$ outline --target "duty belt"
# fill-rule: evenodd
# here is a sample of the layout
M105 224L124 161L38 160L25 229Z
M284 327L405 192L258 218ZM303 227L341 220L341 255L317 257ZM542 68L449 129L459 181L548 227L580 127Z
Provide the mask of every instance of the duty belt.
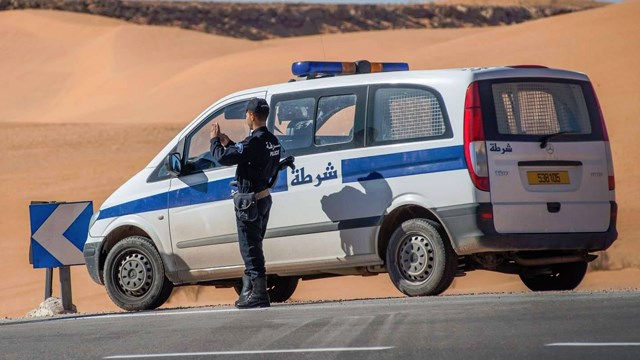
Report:
M269 188L264 190L259 192L258 191L255 195L256 200L259 200L268 197L270 194Z

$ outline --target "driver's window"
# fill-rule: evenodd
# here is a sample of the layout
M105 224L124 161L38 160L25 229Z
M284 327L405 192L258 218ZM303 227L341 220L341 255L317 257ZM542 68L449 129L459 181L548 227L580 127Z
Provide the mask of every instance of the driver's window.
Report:
M210 150L210 129L212 124L218 123L222 132L229 136L232 141L237 142L242 141L250 132L245 120L245 113L247 101L242 102L229 105L217 111L211 115L201 124L197 130L188 137L186 142L187 146L185 154L187 169L191 171L199 171L220 166L214 162Z

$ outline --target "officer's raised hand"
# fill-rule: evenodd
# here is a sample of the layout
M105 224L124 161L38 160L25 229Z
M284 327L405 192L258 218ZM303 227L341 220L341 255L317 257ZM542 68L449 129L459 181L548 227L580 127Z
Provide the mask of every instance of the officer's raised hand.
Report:
M222 133L222 132L218 123L213 123L211 127L210 134L210 138L212 139L218 137L222 146L227 147L230 141L230 139L226 134Z
M221 133L219 124L217 123L213 123L211 127L210 134L210 138L212 139L220 136Z

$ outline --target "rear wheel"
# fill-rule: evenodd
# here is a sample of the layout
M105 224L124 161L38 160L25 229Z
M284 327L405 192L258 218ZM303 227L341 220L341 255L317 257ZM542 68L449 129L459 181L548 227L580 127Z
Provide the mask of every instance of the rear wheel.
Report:
M570 263L556 264L551 266L551 274L538 275L530 276L525 273L521 273L520 277L524 284L532 291L546 291L573 290L582 282L587 270L587 262L576 262L574 263Z
M387 248L386 263L390 278L396 287L403 293L410 296L417 296L438 295L447 289L453 281L457 265L457 257L448 241L442 234L442 227L436 222L426 219L412 219L402 223L392 234Z
M165 276L163 263L157 250L148 238L137 236L133 236L124 239L117 243L109 252L105 260L104 279L108 295L115 304L125 310L146 310L160 307L169 297L174 286Z
M267 290L271 302L285 302L292 296L296 289L299 281L299 277L291 276L283 277L275 275L269 275L267 281ZM243 283L239 282L233 287L238 295L241 293Z

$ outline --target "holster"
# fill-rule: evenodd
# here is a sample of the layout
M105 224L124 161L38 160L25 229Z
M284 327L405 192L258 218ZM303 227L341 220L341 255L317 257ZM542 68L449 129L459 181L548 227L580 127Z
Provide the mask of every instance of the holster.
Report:
M256 198L255 193L243 193L237 192L233 194L233 200L237 218L242 221L253 221L257 219L258 215L257 202Z

